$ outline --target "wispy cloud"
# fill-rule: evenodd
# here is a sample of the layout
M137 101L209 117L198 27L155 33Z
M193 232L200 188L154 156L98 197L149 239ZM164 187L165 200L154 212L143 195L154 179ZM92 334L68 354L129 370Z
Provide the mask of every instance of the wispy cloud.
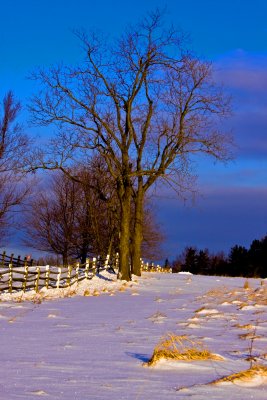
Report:
M242 157L250 157L255 158L262 157L267 155L267 63L267 53L248 53L240 49L222 56L215 61L215 79L219 82L223 82L226 90L231 94L233 103L233 116L226 122L225 126L229 129L233 129L238 155Z

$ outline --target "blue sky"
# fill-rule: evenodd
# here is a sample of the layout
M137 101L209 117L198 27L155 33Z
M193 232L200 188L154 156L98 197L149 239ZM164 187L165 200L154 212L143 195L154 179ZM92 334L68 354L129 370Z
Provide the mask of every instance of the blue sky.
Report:
M267 67L267 2L263 0L227 0L223 1L205 0L192 0L188 2L177 0L162 1L156 0L139 0L132 2L117 0L110 1L70 0L14 0L10 2L1 2L0 33L0 99L8 89L12 89L25 107L21 115L26 131L36 134L45 132L28 126L26 106L29 98L36 89L33 82L26 78L36 66L48 67L58 62L73 63L80 59L81 49L71 30L79 28L96 29L110 35L119 35L128 24L137 22L145 13L158 7L166 9L166 21L188 33L191 39L191 46L197 54L206 59L213 61L216 72L215 77L218 82L223 82L226 90L233 98L233 116L229 118L225 126L233 132L236 145L235 150L235 160L226 165L214 164L213 160L201 159L196 167L199 194L195 200L194 205L189 201L185 204L172 195L157 198L159 220L163 223L167 240L165 248L167 256L171 259L187 245L195 245L199 247L207 247L214 251L227 250L236 243L248 246L253 239L267 234Z

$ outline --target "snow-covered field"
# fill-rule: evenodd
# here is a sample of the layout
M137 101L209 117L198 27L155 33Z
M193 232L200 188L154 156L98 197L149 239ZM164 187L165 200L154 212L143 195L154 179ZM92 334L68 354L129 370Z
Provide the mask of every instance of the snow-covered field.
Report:
M142 400L194 399L198 400L217 399L267 399L267 381L263 377L218 384L211 383L220 378L249 368L251 364L267 365L267 281L249 279L249 289L244 288L245 279L192 276L185 274L144 273L138 281L127 283L114 281L114 275L105 274L81 285L77 295L73 296L74 287L69 292L61 290L55 294L61 298L52 299L54 291L44 291L25 302L20 294L13 299L8 295L0 295L0 355L0 400L45 398L71 400L117 400L121 399ZM152 355L156 343L168 332L187 336L193 340L198 340L212 352L225 358L221 361L214 360L198 361L161 361L151 368L143 365Z

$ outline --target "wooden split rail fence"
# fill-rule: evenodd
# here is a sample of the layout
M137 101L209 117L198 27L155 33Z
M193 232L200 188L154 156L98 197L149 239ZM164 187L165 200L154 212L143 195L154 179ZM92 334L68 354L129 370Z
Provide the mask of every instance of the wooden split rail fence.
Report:
M27 258L21 259L20 257L16 258L12 255L8 257L4 252L0 257L0 292L6 292L10 293L20 291L27 292L25 291L34 290L37 294L41 288L46 287L47 289L52 288L66 288L85 279L92 279L94 275L104 269L112 269L114 271L108 256L105 260L99 258L88 259L85 264L76 263L68 266L69 267L41 266L34 266L37 264L32 260L28 260Z
M145 263L142 259L141 262L141 267L142 271L147 272L156 272L171 273L172 271L171 267L163 267L158 264L150 263Z
M21 257L15 258L13 254L8 257L5 252L0 257L0 292L6 292L11 293L19 291L27 292L25 291L34 290L37 294L42 287L51 288L66 288L85 279L92 279L95 274L105 269L110 269L115 273L113 266L117 269L118 263L118 258L116 255L114 262L109 258L109 254L105 259L99 257L97 258L88 259L85 264L76 263L68 266L69 267L48 266L35 266L38 264L32 259L28 259L26 256L23 260ZM144 263L142 260L142 270L152 272L171 272L171 268L163 268L159 265L155 265L152 263Z

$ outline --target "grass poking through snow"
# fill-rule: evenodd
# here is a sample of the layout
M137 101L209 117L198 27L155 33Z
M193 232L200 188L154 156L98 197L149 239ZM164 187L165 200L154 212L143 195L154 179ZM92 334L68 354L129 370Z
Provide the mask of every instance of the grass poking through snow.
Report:
M254 365L250 368L246 370L221 378L211 383L215 384L230 383L248 384L260 378L263 380L267 380L267 367L263 365L257 364L259 365Z
M198 341L190 339L188 336L184 335L179 336L172 333L165 335L159 343L155 348L153 354L151 358L145 365L152 366L156 364L159 360L186 361L213 360L224 360L221 356L211 353L208 349L204 348L202 343Z

